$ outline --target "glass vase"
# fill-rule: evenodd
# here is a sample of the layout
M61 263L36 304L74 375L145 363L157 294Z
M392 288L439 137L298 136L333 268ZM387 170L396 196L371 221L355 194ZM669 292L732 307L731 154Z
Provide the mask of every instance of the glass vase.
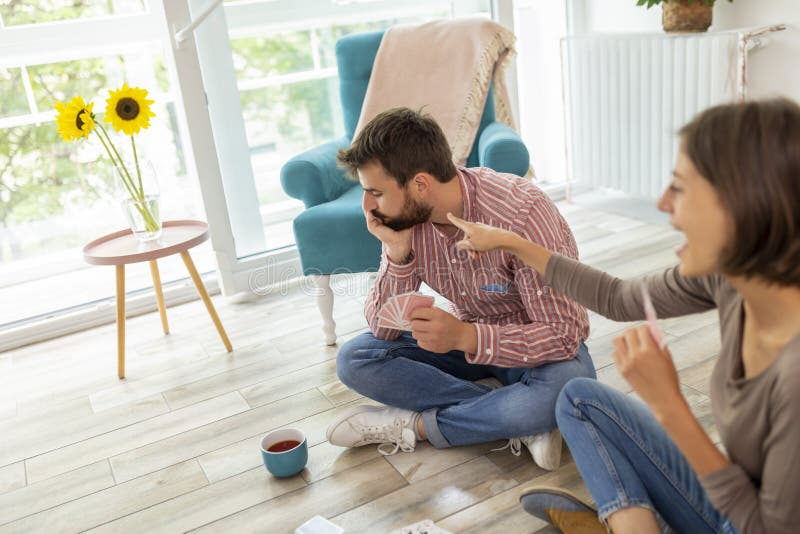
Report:
M157 177L152 161L139 161L138 171L135 164L127 164L123 167L118 166L114 167L115 181L115 194L120 203L133 235L141 242L149 242L159 238L162 230L160 211L160 195Z

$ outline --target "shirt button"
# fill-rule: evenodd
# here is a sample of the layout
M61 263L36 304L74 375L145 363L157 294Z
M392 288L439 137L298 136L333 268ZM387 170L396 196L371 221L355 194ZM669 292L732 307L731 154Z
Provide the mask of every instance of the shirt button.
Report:
M528 361L528 357L524 357L523 359L526 363Z
M461 292L461 296L466 296L467 293L463 291Z
M540 296L544 293L540 290L537 290L537 295Z
M451 261L451 263L457 263L457 259L456 258L452 258Z
M491 355L492 353L492 352L491 348L487 348L485 351L485 352L487 355Z

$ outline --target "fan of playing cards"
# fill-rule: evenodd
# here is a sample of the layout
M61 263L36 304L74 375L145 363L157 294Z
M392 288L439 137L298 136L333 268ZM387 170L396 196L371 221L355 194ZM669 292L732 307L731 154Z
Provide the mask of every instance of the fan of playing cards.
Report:
M378 315L378 327L410 331L411 329L411 322L409 318L413 310L423 307L432 307L434 303L434 297L417 292L411 292L393 296L385 302Z

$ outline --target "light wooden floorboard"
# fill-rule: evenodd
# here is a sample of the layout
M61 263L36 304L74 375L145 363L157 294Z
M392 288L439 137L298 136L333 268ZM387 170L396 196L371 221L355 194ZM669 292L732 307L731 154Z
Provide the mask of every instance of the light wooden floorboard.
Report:
M196 528L218 519L267 501L304 486L305 482L299 477L284 479L264 476L263 469L257 468L206 486L184 493L174 498L104 524L90 531L100 533L162 532L166 533L183 532Z
M333 522L340 525L348 532L389 532L406 524L413 523L420 517L426 517L436 521L480 502L520 483L501 471L498 467L485 457L477 457L467 462L459 464L425 479L421 482L401 488L346 512L333 518Z
M200 528L197 532L234 532L238 533L289 532L315 515L333 517L364 504L372 502L384 495L407 485L406 480L381 457L353 468L342 471L319 481L261 504L246 509Z
M92 528L202 487L208 483L199 465L196 460L190 460L149 475L96 492L13 522L0 526L0 532L37 532L60 533L80 532Z
M94 414L89 406L81 406L81 410L75 410L67 416L62 412L55 416L37 415L16 418L8 423L0 425L0 435L6 436L0 447L0 463L17 460L22 460L87 440L169 412L169 408L160 393L152 396ZM85 404L85 398L78 402Z
M24 462L20 461L0 468L0 495L26 486L26 480Z
M240 413L246 412L250 408L238 392L231 393L178 410L174 411L52 451L26 460L26 466L29 483L60 474L93 462L139 448L172 436L178 436L209 423Z
M115 325L106 325L0 355L0 532L225 532L289 532L314 515L323 515L352 532L382 533L429 517L451 532L495 534L553 531L523 511L518 502L521 492L531 484L556 485L589 496L567 451L561 469L548 473L534 465L527 453L516 458L498 442L439 450L421 442L414 453L383 456L372 446L349 450L329 445L324 432L330 423L353 405L378 404L348 389L336 377L336 348L323 345L319 315L307 281L288 285L243 303L213 299L236 350L226 354L200 300L168 309L171 335L162 335L158 313L128 319L127 379L116 379ZM656 272L676 263L674 250L682 238L670 228L573 204L559 204L578 240L582 261L626 278ZM711 415L708 382L719 348L718 319L715 310L660 322L677 365L684 394L701 424L715 441L719 439ZM264 470L259 450L260 439L269 429L299 427L307 434L310 462L298 476L276 480ZM334 277L335 313L340 345L367 329L362 306L373 277L366 274ZM592 333L587 341L601 381L635 397L617 370L612 357L612 340L636 323L619 323L591 313Z
M92 464L44 480L27 486L19 490L0 495L0 525L59 505L91 494L106 488L113 487L115 483L108 460L104 459Z

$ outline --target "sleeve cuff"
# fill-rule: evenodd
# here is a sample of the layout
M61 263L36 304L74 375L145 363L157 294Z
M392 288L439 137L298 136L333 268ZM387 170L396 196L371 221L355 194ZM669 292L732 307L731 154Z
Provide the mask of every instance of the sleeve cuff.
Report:
M554 273L559 272L559 264L569 259L558 253L553 253L548 260L542 280L544 285L549 286L553 286L553 281Z
M473 364L488 365L496 361L499 350L499 326L478 323L474 323L477 335L477 348L475 354L465 354L465 357L468 362Z
M742 467L736 464L729 466L703 476L699 478L701 484L713 506L723 515L729 518L734 525L741 529L741 525L748 522L747 517L751 518L758 515L759 499L758 491L753 485L751 480Z
M740 482L743 478L749 480L749 476L744 471L740 465L733 464L698 478L710 499L715 505L719 509L725 508L726 501L730 498L731 491L736 490L740 486Z
M417 260L416 256L412 250L411 254L411 258L409 262L401 265L393 262L386 256L387 266L387 273L394 277L401 278L406 278L412 276L416 270Z

